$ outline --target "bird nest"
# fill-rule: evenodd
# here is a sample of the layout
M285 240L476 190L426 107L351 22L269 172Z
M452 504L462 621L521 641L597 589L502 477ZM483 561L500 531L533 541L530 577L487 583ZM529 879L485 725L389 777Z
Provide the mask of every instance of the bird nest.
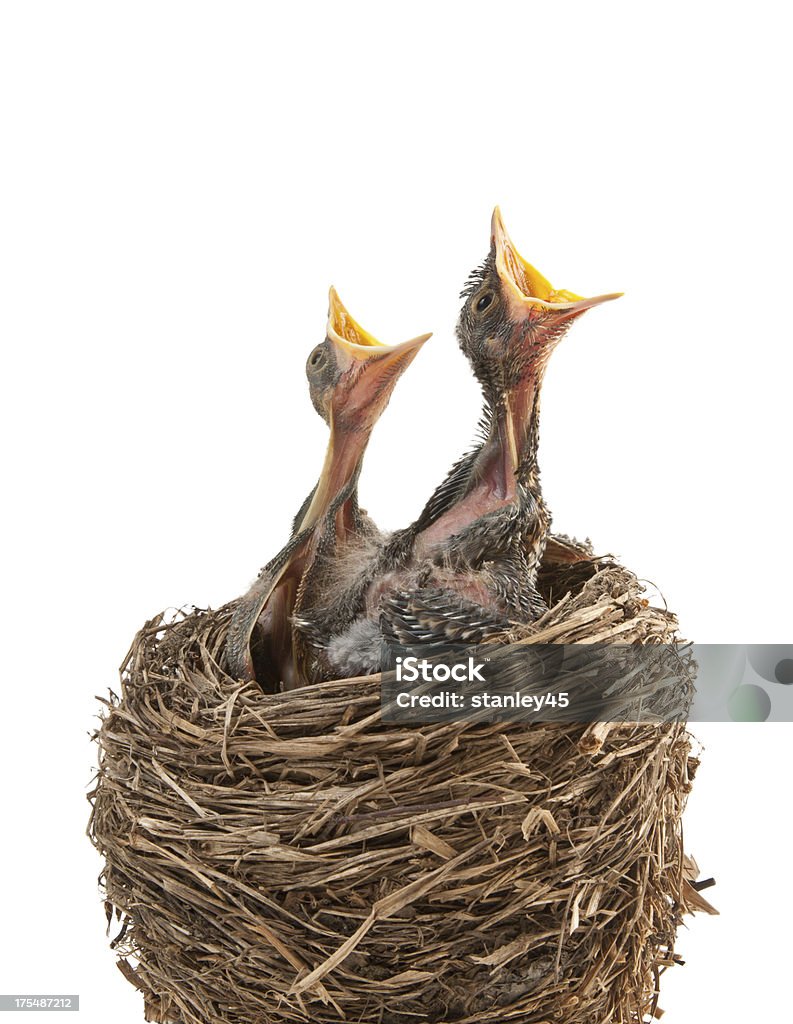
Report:
M138 633L122 669L121 696L110 694L97 735L100 765L90 826L92 840L103 857L107 917L121 929L112 941L122 972L144 994L146 1019L158 1022L256 1024L275 1022L477 1022L640 1022L656 1013L660 974L675 962L674 937L684 912L707 907L693 883L697 867L682 852L681 816L696 764L683 724L483 724L387 725L381 721L378 677L345 679L271 696L231 678L221 668L224 642L234 604L221 609L155 617ZM544 566L539 585L551 607L539 624L536 640L658 643L675 638L675 616L647 604L636 576L610 561L588 558L581 548L582 562Z

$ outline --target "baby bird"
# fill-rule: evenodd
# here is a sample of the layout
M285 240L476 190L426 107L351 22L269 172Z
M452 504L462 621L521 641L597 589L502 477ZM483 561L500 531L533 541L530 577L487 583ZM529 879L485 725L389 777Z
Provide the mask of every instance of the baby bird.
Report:
M267 691L293 688L307 682L302 672L301 637L294 632L292 619L297 607L309 598L308 581L317 563L342 550L351 538L376 535L376 529L358 507L357 485L365 452L373 427L386 407L396 383L430 335L424 335L399 345L387 347L359 326L344 307L335 290L331 288L326 339L310 353L306 367L312 404L330 427L329 441L320 478L298 513L289 543L267 564L249 591L239 601L230 623L225 652L228 673L242 680L256 679Z
M537 462L541 384L551 354L574 320L589 308L620 296L616 293L586 299L567 291L553 289L549 282L519 254L506 232L498 207L491 218L491 248L486 260L470 277L463 294L465 301L457 324L457 338L483 390L482 442L456 465L431 498L413 528L415 532L414 553L433 552L441 545L452 549L477 547L476 535L487 525L486 547L493 548L493 514L519 508L523 545L532 566L541 558L550 521L542 499ZM480 556L476 550L472 551L475 562Z
M378 670L383 637L410 645L474 643L505 633L513 623L533 621L545 608L536 587L536 571L548 536L550 517L542 498L537 460L540 390L550 355L573 321L588 308L619 296L615 293L588 299L555 288L516 252L496 207L491 224L491 248L485 261L469 278L457 327L458 341L483 389L482 443L456 463L413 524L387 542L365 572L360 572L326 615L327 674L350 674ZM362 614L346 628L337 631L339 604L349 609L357 592Z

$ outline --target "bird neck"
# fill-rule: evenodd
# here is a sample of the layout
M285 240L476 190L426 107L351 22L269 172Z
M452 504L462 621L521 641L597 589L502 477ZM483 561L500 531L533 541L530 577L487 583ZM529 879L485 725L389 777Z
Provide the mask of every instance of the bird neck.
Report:
M323 521L338 495L346 489L350 492L336 512L336 530L350 527L357 500L357 482L369 438L370 430L356 431L338 427L331 423L330 435L322 470L310 503L299 525L299 531L314 528Z
M470 527L475 521L510 506L529 507L540 496L536 454L538 431L540 381L539 377L508 393L501 392L497 395L484 389L486 436L470 460L466 459L460 464L466 475L459 491L442 509L439 514L420 519L414 534L413 551L419 555L430 553Z
M542 375L533 375L516 387L506 390L494 398L486 393L485 397L489 427L488 432L478 454L475 465L476 477L487 481L497 493L517 501L521 489L535 490L538 481L537 451L539 436L539 400Z

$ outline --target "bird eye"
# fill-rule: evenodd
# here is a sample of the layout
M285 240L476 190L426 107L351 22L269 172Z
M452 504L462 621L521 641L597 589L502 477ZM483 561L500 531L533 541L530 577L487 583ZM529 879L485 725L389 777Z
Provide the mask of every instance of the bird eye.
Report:
M479 296L475 303L474 308L477 313L484 313L493 303L495 299L495 295L493 291L488 290Z
M324 345L319 345L314 349L309 358L309 366L312 368L318 368L325 362L326 356Z

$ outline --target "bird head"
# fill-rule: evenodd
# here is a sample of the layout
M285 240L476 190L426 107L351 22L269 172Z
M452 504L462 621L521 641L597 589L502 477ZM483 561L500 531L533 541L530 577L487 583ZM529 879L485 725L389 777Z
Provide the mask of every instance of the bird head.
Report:
M391 347L380 342L357 323L342 303L335 289L331 287L329 297L329 313L325 340L312 351L308 358L306 369L312 401L317 411L335 431L369 433L388 403L396 383L431 334L427 334Z
M497 206L492 216L490 251L485 261L470 277L463 294L465 301L458 320L457 333L461 347L486 390L496 393L519 387L527 378L540 378L551 352L573 321L589 308L618 297L621 292L585 298L566 290L555 290L548 280L520 255L506 232L500 212Z

